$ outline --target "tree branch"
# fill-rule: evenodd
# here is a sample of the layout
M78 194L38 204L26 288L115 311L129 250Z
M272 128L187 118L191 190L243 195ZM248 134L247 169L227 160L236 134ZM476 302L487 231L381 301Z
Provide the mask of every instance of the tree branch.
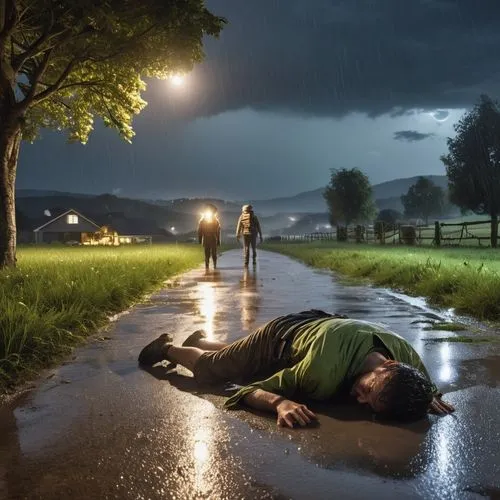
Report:
M31 102L28 104L36 104L51 96L53 94L59 90L65 80L69 75L80 58L75 57L68 63L66 67L55 82L42 91L35 95L33 95Z
M31 46L25 48L24 52L13 59L12 65L15 72L17 73L24 63L30 58L36 55L38 50L44 42L50 38L50 32L54 24L53 16L52 14L50 23L46 27L43 32L35 41Z
M0 8L1 6L0 15L1 15L0 20L1 23L0 28L0 53L3 52L3 45L12 32L18 20L18 16L16 4L16 0L0 0Z

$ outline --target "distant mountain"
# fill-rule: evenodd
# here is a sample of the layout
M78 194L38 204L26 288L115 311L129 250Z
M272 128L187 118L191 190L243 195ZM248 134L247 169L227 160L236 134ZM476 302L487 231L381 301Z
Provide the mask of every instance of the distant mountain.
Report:
M373 192L375 200L381 199L399 197L404 194L406 194L411 185L415 184L420 176L415 176L408 178L402 178L377 184L373 186ZM448 189L448 179L446 175L436 176L438 175L425 175L425 177L433 182L433 183L447 191Z
M180 199L164 200L143 200L148 203L169 208L177 212L196 214L198 214L203 211L205 205L209 203L214 205L218 208L220 212L240 212L241 208L241 204L238 202L233 202L220 199L204 198L178 198Z
M293 196L264 200L256 200L251 202L259 213L270 215L274 213L288 213L303 212L310 213L327 212L327 206L322 194L325 188L319 188L314 190L303 192Z
M149 204L142 201L117 197L113 195L87 196L80 197L76 195L59 195L51 196L18 197L16 201L17 209L23 216L31 221L33 228L43 224L59 214L71 208L76 210L99 224L117 225L128 229L127 233L135 228L134 232L144 235L144 231L149 232L156 228L163 231L172 231L171 227L175 227L175 232L187 232L196 226L198 217L191 214L176 212L168 208ZM142 226L142 231L138 232Z
M35 197L43 197L64 196L68 196L76 198L85 198L94 197L95 195L84 194L80 193L75 193L56 191L47 190L27 189L16 189L16 198Z
M269 215L275 213L292 213L297 212L316 213L327 212L327 205L323 198L324 188L319 188L314 190L303 192L293 196L264 200L257 200L252 202L257 212ZM379 209L388 208L393 208L399 211L403 209L400 198L402 194L406 194L410 186L416 182L419 176L397 179L373 185L373 190L374 198ZM448 180L446 175L441 176L430 175L425 177L431 180L437 185L448 191Z
M196 229L200 213L206 203L213 203L218 207L223 230L228 237L233 235L242 204L252 203L266 233L299 230L294 225L300 226L300 230L313 230L317 227L324 227L328 220L327 207L322 195L324 188L303 192L292 196L263 200L227 201L218 199L188 198L150 201L122 198L108 194L96 196L77 193L67 193L55 191L17 190L17 209L23 228L36 227L49 220L57 214L72 208L101 224L115 225L122 232L150 233L156 231L178 234L188 233ZM397 179L372 186L378 209L391 208L402 212L400 196L408 191L409 187L417 181L416 177ZM426 176L439 186L447 190L447 176ZM48 210L49 216L44 214Z

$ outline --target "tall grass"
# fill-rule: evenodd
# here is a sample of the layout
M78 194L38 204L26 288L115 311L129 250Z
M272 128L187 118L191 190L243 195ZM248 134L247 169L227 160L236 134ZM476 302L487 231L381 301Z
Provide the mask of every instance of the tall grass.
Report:
M14 270L0 270L0 389L17 382L19 378L47 365L66 353L86 336L107 322L109 316L124 309L161 284L165 279L199 264L203 259L201 249L194 245L154 245L110 248L25 248L18 251L18 267Z
M316 242L305 244L268 244L267 249L277 251L299 259L314 267L331 269L351 277L368 278L373 284L399 289L411 295L426 296L430 302L440 306L455 308L457 312L471 315L480 319L500 321L500 249L440 248L435 249L414 247L369 245L341 244L333 242Z

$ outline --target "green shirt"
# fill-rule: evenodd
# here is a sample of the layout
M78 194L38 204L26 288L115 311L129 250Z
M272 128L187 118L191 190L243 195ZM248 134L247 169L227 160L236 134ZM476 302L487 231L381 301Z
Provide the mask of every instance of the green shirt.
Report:
M327 400L341 394L347 384L352 384L360 369L367 355L379 346L387 351L392 359L408 364L418 369L430 380L428 373L417 353L408 342L398 335L372 323L351 319L323 318L308 323L297 330L291 348L291 366L280 371L265 380L259 381L244 387L226 401L225 406L232 409L246 395L258 389L282 395L288 399L297 394L308 399L319 400Z

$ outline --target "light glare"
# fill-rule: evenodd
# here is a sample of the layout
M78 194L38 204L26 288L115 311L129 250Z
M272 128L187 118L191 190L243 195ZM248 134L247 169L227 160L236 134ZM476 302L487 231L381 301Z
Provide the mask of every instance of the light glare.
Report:
M183 85L185 81L185 79L183 75L179 74L175 74L170 77L170 81L173 86L179 87Z

